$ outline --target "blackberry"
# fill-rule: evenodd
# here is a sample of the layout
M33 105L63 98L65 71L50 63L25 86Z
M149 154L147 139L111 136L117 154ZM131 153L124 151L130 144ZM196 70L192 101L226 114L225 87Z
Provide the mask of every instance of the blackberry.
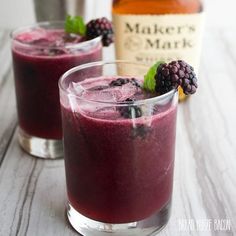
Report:
M102 36L102 40L103 46L108 46L112 43L114 42L114 34L112 24L107 18L104 17L89 21L86 26L87 26L86 35L87 39L91 39L95 38L99 36Z
M130 82L130 81L127 77L127 79L122 78L118 78L118 79L111 81L109 85L113 87L114 86L121 86Z
M195 93L198 86L197 85L197 80L196 75L192 66L181 60L177 60L179 61L173 61L168 64L165 63L160 65L157 70L157 72L155 76L156 84L156 85L155 89L157 93L162 94L166 93L173 89L177 89L179 85L180 86L182 87L184 93L187 95Z
M121 86L125 84L130 83L135 86L137 87L141 87L141 86L138 81L134 78L128 79L130 78L118 78L118 79L111 81L109 85L112 86Z
M130 103L134 103L134 99L130 98L128 98L124 101Z
M138 124L135 128L134 126L131 132L131 136L132 138L141 137L143 139L145 138L148 133L152 132L152 131L151 127L149 127L143 124Z
M65 50L53 48L48 48L50 49L44 49L40 52L45 55L52 56L62 55L67 53Z
M128 102L132 105L122 107L118 107L118 109L122 117L123 116L125 118L137 118L142 116L142 112L141 108L135 105L133 105L134 101L133 99L129 98L128 97L125 101L126 102Z
M134 78L131 78L130 80L131 84L137 87L141 88L141 86L138 81Z

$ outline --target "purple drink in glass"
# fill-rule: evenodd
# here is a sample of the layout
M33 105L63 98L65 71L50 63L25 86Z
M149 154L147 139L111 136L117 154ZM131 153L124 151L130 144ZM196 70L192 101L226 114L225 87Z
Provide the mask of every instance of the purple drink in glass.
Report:
M88 62L97 61L101 59L102 55L102 47L100 38L96 38L92 40L86 41L81 36L73 35L67 35L64 31L64 22L53 22L51 23L40 23L34 26L17 30L12 33L12 52L15 81L15 85L19 126L19 141L24 150L33 155L46 158L56 158L62 156L62 148L61 141L62 137L61 116L59 100L58 81L60 77L64 72L73 67Z
M59 82L64 140L65 163L68 199L68 218L73 227L83 235L103 235L108 232L117 235L149 235L160 230L167 222L169 217L173 183L177 102L177 92L173 90L166 94L158 97L154 94L145 91L140 87L143 81L141 72L136 72L148 67L140 64L124 62L108 63L99 62L74 68L65 74ZM112 86L117 79L129 81L119 86ZM102 67L103 75L99 76L90 72Z

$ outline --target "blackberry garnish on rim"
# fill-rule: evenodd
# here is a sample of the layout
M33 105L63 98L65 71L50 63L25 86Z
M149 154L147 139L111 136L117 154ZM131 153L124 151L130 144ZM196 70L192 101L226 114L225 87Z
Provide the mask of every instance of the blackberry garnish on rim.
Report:
M89 40L101 36L103 46L108 46L112 43L114 42L114 35L112 23L105 17L94 19L90 21L86 24L81 16L77 16L73 17L69 15L68 15L66 19L65 26L65 32L69 34L67 38L69 39L73 36L70 34L78 34L84 37L85 40Z
M163 94L173 89L173 88L177 89L179 85L180 86L181 86L185 94L187 95L195 93L197 88L197 82L196 75L194 71L192 66L189 65L185 62L181 60L177 61L173 61L168 64L165 63L160 65L155 76L156 84L156 85L155 89L158 94Z
M148 72L145 76L143 88L152 92L156 92L158 96L159 95L165 94L173 89L177 89L180 85L186 95L194 94L198 88L196 75L194 71L194 68L184 61L183 60L173 61L167 64L163 62L158 62L150 68Z
M107 18L103 17L98 19L92 20L86 25L87 27L86 35L87 39L91 39L95 38L99 36L102 36L102 40L103 46L108 46L112 43L114 42L114 34L112 26L112 24Z

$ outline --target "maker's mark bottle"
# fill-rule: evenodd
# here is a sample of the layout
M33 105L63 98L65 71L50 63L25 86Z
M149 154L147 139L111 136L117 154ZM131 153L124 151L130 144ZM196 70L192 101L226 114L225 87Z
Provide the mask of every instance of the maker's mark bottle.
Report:
M202 5L200 0L113 0L113 20L116 37L116 59L123 59L152 64L159 60L169 61L179 59L186 60L189 64L193 65L196 71L198 70L199 59L200 55L202 30L203 16ZM180 98L184 98L183 93L180 93Z

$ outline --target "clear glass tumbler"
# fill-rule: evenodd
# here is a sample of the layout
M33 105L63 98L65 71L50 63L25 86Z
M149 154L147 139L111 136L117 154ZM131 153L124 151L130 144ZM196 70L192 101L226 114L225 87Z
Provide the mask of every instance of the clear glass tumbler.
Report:
M176 120L178 94L175 89L161 96L144 99L138 99L131 103L128 99L124 102L117 102L113 100L114 96L127 95L124 86L120 91L118 87L112 92L104 81L120 78L136 78L140 80L148 69L148 65L122 61L115 62L96 62L75 67L64 74L59 81L64 141L65 164L68 200L68 208L67 212L70 223L82 235L91 236L108 235L109 233L116 236L135 235L149 235L160 230L167 224L170 214L171 198L172 194L175 148ZM86 82L90 86L78 85L82 81Z
M96 38L88 41L84 41L77 37L75 41L75 36L67 36L64 32L64 22L45 22L22 28L15 30L12 34L12 52L15 82L15 87L17 104L19 128L19 142L22 148L27 152L35 156L43 158L57 158L63 156L62 143L61 113L60 109L58 85L58 81L62 74L72 67L89 62L101 60L102 52L101 38Z

